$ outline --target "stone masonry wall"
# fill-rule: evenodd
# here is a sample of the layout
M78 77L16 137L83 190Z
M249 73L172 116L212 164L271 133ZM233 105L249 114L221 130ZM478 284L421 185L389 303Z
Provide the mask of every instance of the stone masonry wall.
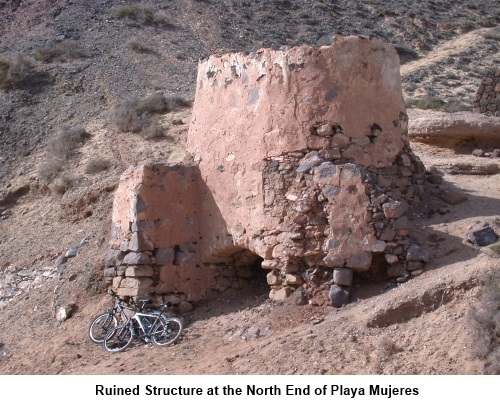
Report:
M478 89L473 106L473 112L487 113L495 116L500 117L500 69L489 71L483 79Z
M381 275L403 282L420 273L429 256L409 238L410 228L407 212L411 204L418 204L423 191L423 165L412 152L407 137L407 118L402 97L398 55L392 47L378 40L358 37L334 37L331 46L316 48L305 46L277 51L266 49L247 55L240 54L216 55L200 62L195 102L188 138L188 150L193 157L192 165L134 167L125 173L115 197L112 243L106 273L116 289L124 294L153 293L176 294L187 300L200 300L230 288L243 288L254 274L256 262L266 273L272 299L283 299L295 293L304 301L326 302L339 307L348 302L354 278L370 279Z

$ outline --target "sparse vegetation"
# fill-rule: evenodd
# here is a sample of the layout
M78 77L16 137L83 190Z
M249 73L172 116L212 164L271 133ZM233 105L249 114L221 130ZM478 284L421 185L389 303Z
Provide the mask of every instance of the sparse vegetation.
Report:
M386 336L384 336L379 340L377 344L377 348L382 358L387 358L391 356L399 351L399 349L395 342L390 338Z
M111 9L110 13L113 17L121 19L126 19L134 21L143 25L157 25L161 24L165 22L165 18L163 14L156 12L152 6L136 3L138 4L134 4L126 5L115 7Z
M470 327L473 333L475 351L478 357L485 359L485 372L488 374L500 374L500 272L497 271L482 279L482 290L479 299L478 305L470 309L467 315Z
M445 104L443 100L439 99L439 98L428 95L417 98L410 98L404 101L407 108L432 109L439 109Z
M57 194L62 195L69 189L73 186L76 181L76 179L70 175L66 173L63 173L60 177L55 180L51 186L51 190L55 192Z
M34 71L33 64L27 57L20 53L18 53L12 58L0 57L0 88L8 90L9 89L17 88L33 75Z
M145 45L138 39L137 38L133 38L126 42L127 49L128 48L133 51L139 53L145 53L150 52L150 49Z
M65 62L72 59L83 58L90 56L90 52L79 45L76 41L70 40L64 40L52 46L46 47L41 48L36 51L35 55L35 59L46 63L56 61L61 62Z
M157 93L142 99L135 99L124 103L118 106L114 112L113 119L114 123L119 130L125 132L139 133L146 139L158 138L163 136L164 131L158 121L157 115L166 113L178 108L190 106L190 103L182 98L174 96L166 98L163 94Z
M57 178L64 168L67 161L71 156L75 150L82 146L90 136L83 127L75 127L66 129L50 140L47 146L45 158L40 165L38 171L40 180L45 184L50 184ZM66 179L63 180L59 179L58 185L54 186L59 190L66 190L71 186L73 182Z

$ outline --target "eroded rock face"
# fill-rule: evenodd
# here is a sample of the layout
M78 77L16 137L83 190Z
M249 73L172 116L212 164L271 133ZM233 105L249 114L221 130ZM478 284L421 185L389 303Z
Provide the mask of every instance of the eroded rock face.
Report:
M335 37L331 46L318 49L306 46L277 51L265 49L249 55L237 54L214 56L200 63L195 103L188 139L188 149L194 160L194 166L135 168L126 173L115 198L113 249L133 253L146 252L152 263L126 263L125 266L151 266L159 272L150 277L150 269L126 270L138 282L146 280L144 289L164 293L182 292L194 300L203 298L210 291L239 287L239 281L253 276L247 267L260 259L267 275L271 298L284 299L300 289L302 294L330 299L330 286L337 283L340 289L348 289L345 275L363 276L373 270L399 263L406 272L393 277L410 277L410 269L405 269L407 252L410 245L407 212L411 203L418 203L423 189L423 166L410 150L407 135L407 119L402 98L398 56L393 48L378 40L355 37ZM126 275L115 275L114 283L129 283ZM188 244L194 249L183 247L180 254L174 249ZM121 254L110 254L116 263ZM178 266L186 262L181 273Z

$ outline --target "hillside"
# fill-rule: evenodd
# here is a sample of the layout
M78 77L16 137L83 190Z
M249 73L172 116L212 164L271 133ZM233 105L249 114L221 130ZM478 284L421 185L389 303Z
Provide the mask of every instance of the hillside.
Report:
M463 191L469 198L462 204L448 206L436 197L437 188L429 184L429 199L414 214L414 236L436 256L426 274L398 288L368 287L359 291L358 301L343 309L270 303L262 286L242 297L222 297L219 301L202 305L186 315L186 337L174 348L135 348L115 356L103 356L102 348L91 345L85 334L89 319L109 304L102 283L102 258L107 247L113 191L123 170L133 162L172 161L182 159L198 59L211 54L306 43L316 45L327 44L331 35L374 35L394 44L400 55L405 100L409 106L440 106L451 111L467 109L486 70L500 66L500 2L456 1L453 8L443 1L402 2L300 1L181 0L151 1L147 5L124 6L122 1L29 0L25 1L0 1L0 59L18 67L18 74L0 89L0 289L0 324L5 332L0 336L0 374L229 373L298 373L479 374L493 371L490 358L475 351L474 327L466 313L476 304L483 275L495 269L495 259L462 243L468 229L486 221L499 232L499 175L475 176L444 174L445 186ZM116 110L134 99L140 100L160 92L172 103L162 111L155 136L118 131ZM414 143L414 148L427 166L474 159L454 151ZM9 286L9 276L22 272L34 288L12 299L18 293ZM54 318L55 307L69 302L77 304L75 315L60 326ZM390 326L367 327L383 308L393 308ZM55 262L70 248L76 248L79 254L54 269ZM417 307L412 319L397 319L398 308ZM184 358L183 362L164 366L170 358ZM279 363L271 360L277 352L284 358ZM456 339L444 345L451 332ZM141 355L141 365L131 360ZM421 303L426 292L431 299Z

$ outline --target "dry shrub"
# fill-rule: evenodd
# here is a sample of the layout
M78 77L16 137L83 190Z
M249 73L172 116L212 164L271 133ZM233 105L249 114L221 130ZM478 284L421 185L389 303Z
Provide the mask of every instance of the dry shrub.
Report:
M94 158L90 160L86 163L85 169L85 173L88 174L96 174L102 172L106 170L110 167L111 163L108 159L100 158Z
M480 295L478 304L470 309L467 314L467 319L470 329L472 330L474 342L473 346L477 356L481 358L485 359L485 372L489 374L500 374L500 271L498 270L482 279L482 290Z
M152 6L148 5L138 4L131 4L129 5L125 5L112 8L110 12L113 17L121 19L126 19L134 21L143 25L158 25L164 23L164 16L160 13L155 12Z
M406 108L413 108L411 107L422 109L438 109L442 107L444 103L441 99L428 95L417 98L412 98L405 100Z
M55 180L51 186L51 190L55 192L57 194L62 195L69 189L73 186L76 181L76 179L70 175L66 173L65 173Z
M113 121L119 131L126 132L138 133L146 139L151 139L160 137L164 135L164 131L158 122L157 115L163 114L176 109L186 107L192 105L183 98L176 96L166 97L160 93L156 93L143 99L136 99L122 103L115 110L113 114Z
M75 150L82 146L89 137L89 135L83 127L74 127L65 129L58 135L50 140L47 149L47 154L49 158L67 159Z
M387 358L396 353L400 350L399 349L395 342L393 340L386 336L384 336L379 340L377 344L377 348L383 358Z
M138 53L147 53L151 50L136 38L133 38L128 41L127 40L126 46L131 50Z
M38 176L40 180L43 184L47 184L51 183L53 179L57 177L62 170L65 163L61 159L55 158L50 159L46 158L39 166L38 171Z
M46 63L54 61L64 62L69 60L74 59L82 58L90 56L89 51L81 47L76 41L70 40L65 40L60 42L53 46L40 48L35 54L35 59Z
M18 53L12 58L0 57L0 88L6 89L11 89L19 87L23 82L32 76L34 72L33 63L26 57L20 53Z

